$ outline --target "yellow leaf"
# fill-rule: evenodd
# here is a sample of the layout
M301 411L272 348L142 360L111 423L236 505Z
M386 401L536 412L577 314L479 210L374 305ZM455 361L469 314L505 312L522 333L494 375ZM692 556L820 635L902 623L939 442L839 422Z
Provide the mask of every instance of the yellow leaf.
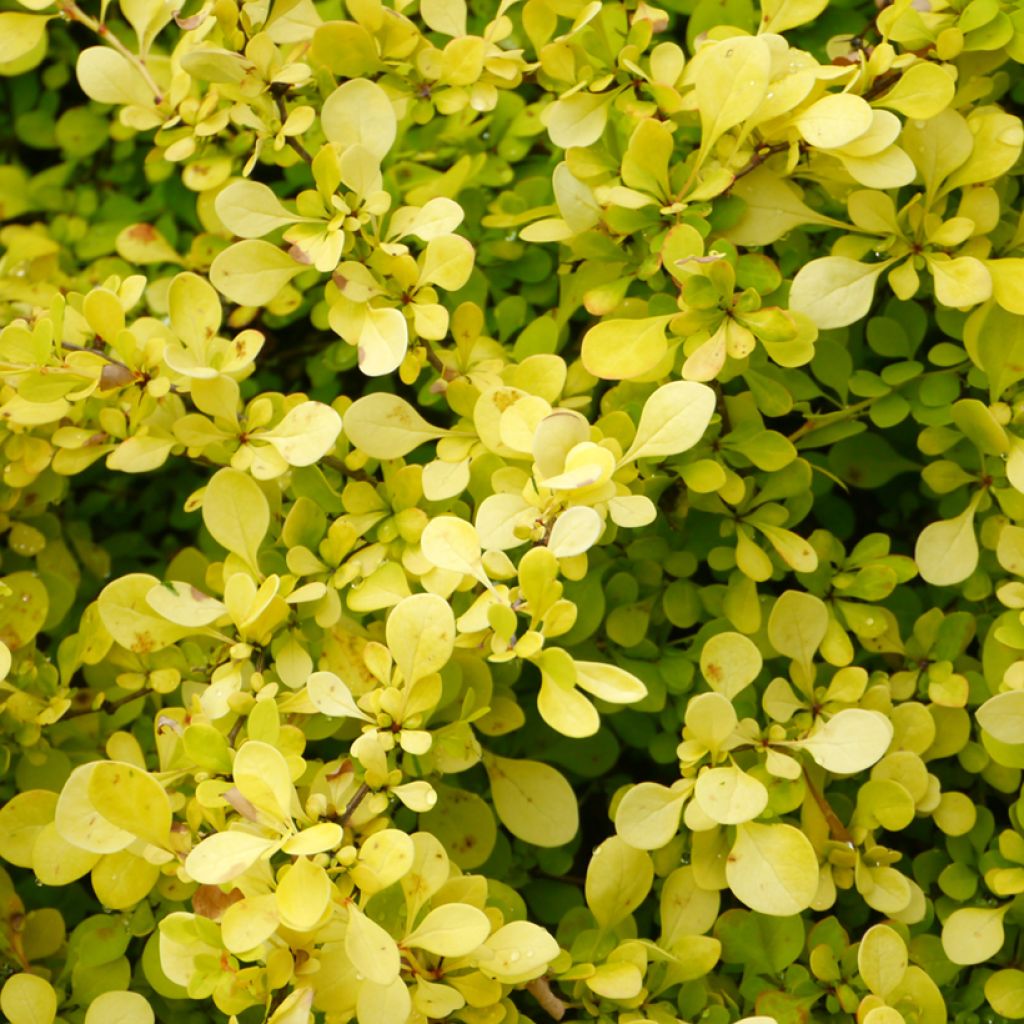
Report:
M857 958L858 969L862 979L873 993L884 999L902 981L909 963L907 947L900 935L890 926L879 924L871 927L864 934L858 947Z
M480 567L481 553L479 538L475 528L471 523L453 516L439 516L430 520L420 538L421 551L426 559L436 567L459 573L478 577L482 571Z
M301 933L312 930L322 918L330 905L334 887L324 868L305 857L298 857L279 883L276 892L277 908L282 924Z
M360 370L368 376L380 376L391 373L398 368L405 356L408 346L408 325L404 316L396 309L367 307L362 318L357 338L358 359Z
M20 59L39 45L44 36L50 16L29 14L21 12L2 12L0 16L0 63L9 63Z
M266 241L253 239L235 243L216 255L210 267L209 277L212 284L229 300L243 306L262 306L271 302L290 280L306 268L287 253Z
M832 149L847 145L869 130L872 125L873 118L871 106L862 98L849 93L828 94L809 106L794 119L795 124L806 141L817 148Z
M369 721L374 721L360 709L347 685L336 675L329 671L318 671L310 675L307 681L307 692L310 699L320 713L332 717L340 718L349 717Z
M62 788L55 810L54 824L58 833L70 844L93 853L113 853L126 848L136 840L134 834L109 821L91 801L91 777L102 762L91 762L74 769Z
M827 6L828 0L762 0L761 6L762 14L760 32L771 33L777 34L814 20Z
M38 835L44 827L53 821L57 800L57 794L47 790L26 790L9 799L0 810L0 857L19 867L31 868L33 863L33 852Z
M267 499L258 484L248 474L229 468L222 468L212 477L203 494L202 514L204 523L214 540L227 550L237 555L259 575L258 551L270 525L270 511Z
M52 1024L56 1016L57 1008L57 994L48 981L38 976L26 973L17 973L8 978L0 992L0 1007L10 1024Z
M289 465L299 467L313 465L330 452L342 430L342 418L331 406L315 401L307 401L291 408L279 424L269 430L257 431L254 436L271 444Z
M883 757L893 737L893 726L890 720L880 712L857 708L848 708L839 711L806 739L791 742L790 746L806 750L816 762L828 771L839 774L851 774L864 771Z
M466 24L467 12L465 0L421 0L420 7L420 16L429 28L444 35L457 37L466 35Z
M415 859L415 844L408 834L397 829L386 828L374 833L365 840L360 848L357 863L350 868L350 875L363 893L372 894L387 888L400 880L412 869Z
M76 69L79 84L87 96L100 103L125 105L145 105L153 103L153 94L138 68L122 54L107 46L88 47L79 54Z
M277 907L277 897L272 893L248 897L228 907L221 921L221 935L225 948L230 952L238 954L248 952L257 948L270 938L276 931L280 922Z
M604 529L604 523L596 511L588 506L575 506L562 513L556 521L549 536L547 546L557 558L567 558L582 554L591 548L600 537Z
M377 1024L384 1021L408 1021L412 1007L410 994L404 979L396 977L386 984L380 984L370 980L365 981L360 985L357 998L356 1017L358 1024Z
M974 306L990 299L992 292L992 279L988 269L982 261L973 257L948 258L948 256L927 254L925 260L934 280L935 297L942 305L958 308Z
M454 614L449 603L435 594L417 594L403 599L392 610L388 618L385 631L388 646L407 686L432 673L440 671L451 657L456 636Z
M353 79L342 84L324 101L321 113L321 125L328 140L338 144L342 150L353 145L361 145L380 160L387 154L395 140L397 132L397 120L389 96L378 84L365 79Z
M736 223L724 232L725 237L742 246L766 245L776 241L788 232L805 224L813 224L844 228L843 222L826 217L807 206L793 183L778 176L763 166L736 180L730 193L744 200L745 210Z
M124 762L105 761L94 764L88 780L88 795L90 801L111 824L142 839L155 846L162 847L167 844L172 820L171 804L167 793L157 780L147 772Z
M575 660L576 679L579 686L596 697L609 703L622 704L637 702L647 697L647 687L641 680L631 673L615 665L605 663Z
M1002 743L1018 745L1024 743L1024 690L1011 690L1006 692L997 694L985 701L977 711L976 716L978 723L989 736Z
M572 681L563 679L542 669L541 685L537 698L537 708L545 722L559 733L575 738L582 738L596 734L600 727L600 716L592 703L576 689Z
M200 842L189 854L184 865L184 870L194 881L208 885L221 885L231 881L243 874L264 855L278 848L279 841L251 833L233 830L213 834Z
M701 151L707 153L723 133L740 124L760 106L767 92L771 68L771 52L764 40L756 37L736 36L702 47L691 65L695 78L695 89L702 130Z
M218 193L214 205L217 215L228 230L237 236L248 239L260 238L281 227L297 222L311 220L289 212L267 185L249 180L239 180L231 183Z
M85 1016L84 1024L154 1024L155 1014L148 1000L138 993L127 991L108 991L96 997L90 1004Z
M875 264L866 264L841 256L830 256L813 260L803 266L795 275L790 293L789 306L792 311L804 314L812 320L819 329L831 329L845 326L865 317L869 312L878 276L894 262L890 260Z
M609 109L615 93L592 93L584 90L550 104L541 112L541 121L547 129L552 142L563 149L589 146L600 138L607 122Z
M695 798L701 809L715 822L725 825L733 825L752 820L762 813L768 802L768 791L760 781L734 766L724 766L705 770L698 776L694 792Z
M1012 905L1008 903L1000 907L972 907L953 910L943 925L941 938L943 950L951 962L960 965L979 964L991 959L999 952L1005 940L1003 919Z
M41 828L33 849L32 867L38 881L44 885L55 886L65 886L87 874L106 858L117 854L102 855L98 853L85 850L69 842L58 832L55 824L51 823Z
M612 836L601 843L590 859L586 874L585 891L587 905L602 928L613 927L630 914L643 902L651 888L654 875L653 862L648 854L631 846L618 836Z
M420 261L420 271L417 283L418 289L430 285L436 285L448 291L458 290L466 283L473 269L475 251L471 243L463 237L452 234L433 238L428 242Z
M764 661L754 643L745 636L734 632L724 632L711 637L703 646L700 657L701 672L712 689L731 700L754 680L760 672Z
M541 976L560 951L558 944L546 930L535 924L525 921L516 921L505 925L493 933L483 946L489 955L479 957L477 968L486 976L508 984L516 984Z
M768 620L767 631L768 640L779 653L809 669L814 656L826 635L829 621L828 610L824 603L814 595L800 591L785 591L776 601Z
M945 71L946 66L927 61L917 61L903 72L892 87L875 100L878 105L896 110L908 118L919 119L929 119L936 116L949 107L955 93L955 78Z
M571 787L563 775L554 768L538 761L486 756L483 763L491 782L494 806L500 820L513 834L527 842L544 847L560 846L570 841L577 832L579 820L576 799Z
M921 532L916 543L914 557L922 578L934 586L947 586L959 583L971 575L977 567L979 556L979 549L974 527L974 516L982 492L978 492L964 511L954 518L931 523Z
M788 824L762 824L750 822L736 826L736 839L727 859L725 869L728 885L738 899L753 910L773 916L787 916L801 913L811 905L818 888L818 859L810 842L800 830Z
M491 921L481 910L467 904L451 903L434 908L403 941L404 945L423 949L430 953L445 957L456 957L468 955L478 948L487 938L491 930Z
M398 977L400 970L400 960L399 951L394 939L378 924L366 916L351 901L348 905L348 923L345 933L345 948L356 970L368 980L378 985L387 985Z
M125 910L134 906L149 895L160 876L160 867L126 850L115 853L104 855L92 869L90 879L94 892L104 907L115 910Z
M584 367L592 375L609 380L624 380L642 377L660 363L668 351L665 329L671 317L662 316L653 318L624 320L616 319L602 321L587 331L583 338L581 356Z
M631 787L618 803L615 815L615 825L618 835L631 846L643 850L658 849L667 844L677 833L683 805L689 794L688 789L677 790L652 782L643 782Z
M247 740L241 747L235 757L232 774L235 782L242 795L258 808L282 821L290 820L295 796L287 761L278 749L261 740Z
M391 459L403 457L423 443L446 436L447 430L430 425L412 405L397 396L382 392L364 396L353 403L345 413L344 430L351 443L373 459Z
M664 457L681 453L693 447L702 437L710 422L715 410L715 393L708 385L689 381L675 381L658 388L645 403L634 439L621 461L626 462L643 458Z

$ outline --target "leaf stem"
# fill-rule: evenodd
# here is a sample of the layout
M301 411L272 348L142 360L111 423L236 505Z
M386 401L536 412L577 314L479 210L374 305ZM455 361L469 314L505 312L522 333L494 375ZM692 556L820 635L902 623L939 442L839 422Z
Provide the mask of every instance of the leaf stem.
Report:
M338 822L343 828L347 826L361 803L370 792L370 788L367 783L363 782L348 803Z
M853 848L855 847L852 835L839 818L823 794L815 785L805 767L803 771L804 779L808 790L828 824L830 832L833 838Z
M102 713L111 714L138 699L147 696L151 691L143 689L123 696L111 702L102 704L98 707L81 708L68 711L61 717L61 721L96 713Z

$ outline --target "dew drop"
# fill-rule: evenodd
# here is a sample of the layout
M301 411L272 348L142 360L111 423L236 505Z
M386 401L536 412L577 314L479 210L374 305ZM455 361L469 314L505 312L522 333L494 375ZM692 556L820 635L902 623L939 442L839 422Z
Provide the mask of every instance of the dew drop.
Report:
M509 953L509 960L512 962L517 962L521 957L520 951L514 950Z

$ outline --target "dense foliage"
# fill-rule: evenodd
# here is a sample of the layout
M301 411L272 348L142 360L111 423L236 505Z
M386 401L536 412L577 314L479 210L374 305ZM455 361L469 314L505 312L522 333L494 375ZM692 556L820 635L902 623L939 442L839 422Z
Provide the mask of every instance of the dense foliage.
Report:
M1021 193L1024 10L1016 0L696 0L393 0L0 0L0 858L0 1011L11 1024L346 1024L737 1021L972 1024L1024 1017L1024 228Z

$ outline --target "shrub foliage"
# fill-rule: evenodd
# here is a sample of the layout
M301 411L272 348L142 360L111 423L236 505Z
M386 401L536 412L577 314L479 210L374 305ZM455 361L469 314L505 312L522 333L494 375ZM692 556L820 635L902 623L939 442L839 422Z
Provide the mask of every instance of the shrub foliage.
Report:
M638 0L186 0L4 0L0 20L0 468L0 858L0 1009L10 1024L311 1024L524 1024L553 1019L628 1024L756 1020L934 1024L1024 1019L1024 386L1024 230L1019 193L1024 10L1013 0L762 0Z

